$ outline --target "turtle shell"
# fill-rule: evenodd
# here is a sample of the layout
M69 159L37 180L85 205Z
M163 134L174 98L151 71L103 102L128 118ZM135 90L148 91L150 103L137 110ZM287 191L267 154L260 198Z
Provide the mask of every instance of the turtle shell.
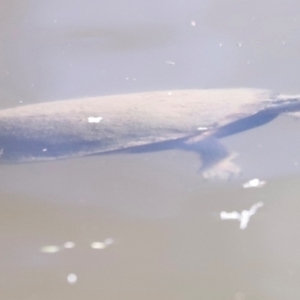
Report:
M253 114L265 108L276 100L276 95L267 90L253 89L208 89L204 90L189 90L159 91L76 99L35 104L0 110L0 148L2 152L0 161L4 162L8 161L12 162L53 159L71 156L79 156L105 152L137 146L177 139L200 134L202 130L220 127Z

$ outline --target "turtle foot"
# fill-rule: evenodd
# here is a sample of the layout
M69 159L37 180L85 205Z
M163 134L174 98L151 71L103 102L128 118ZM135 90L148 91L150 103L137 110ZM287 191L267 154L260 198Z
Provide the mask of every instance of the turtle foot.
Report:
M228 157L219 162L215 165L207 169L202 171L200 170L204 179L209 180L216 180L227 181L236 178L241 174L241 170L239 166L233 162L232 161L237 155L237 153L233 153Z

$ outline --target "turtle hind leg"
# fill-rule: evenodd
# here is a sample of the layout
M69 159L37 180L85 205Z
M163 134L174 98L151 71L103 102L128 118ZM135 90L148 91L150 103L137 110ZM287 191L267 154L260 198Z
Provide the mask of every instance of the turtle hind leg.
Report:
M202 175L204 179L211 180L220 180L227 181L234 178L238 177L241 173L241 169L240 168L237 164L233 162L233 159L239 155L235 152L234 152L232 153L231 153L226 157L207 168L206 169L203 165L199 170L199 171Z
M213 180L228 180L237 176L240 175L240 168L232 161L237 155L237 153L232 153L222 144L215 137L209 136L204 138L200 136L188 140L184 143L182 148L185 150L195 152L200 155L202 164L199 171L202 175L204 179Z

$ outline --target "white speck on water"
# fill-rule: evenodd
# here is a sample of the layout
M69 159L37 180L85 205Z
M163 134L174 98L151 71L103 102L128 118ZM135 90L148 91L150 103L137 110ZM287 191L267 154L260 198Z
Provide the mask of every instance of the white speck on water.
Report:
M221 43L219 43L219 46L222 47L224 45Z
M248 188L261 187L265 185L266 183L266 181L260 180L257 178L253 178L255 179L250 180L247 182L243 184L243 188Z
M205 131L209 129L206 127L198 127L197 130L201 131Z
M282 41L282 44L285 45L287 43L284 41Z
M191 26L195 27L196 25L196 23L193 19L191 22Z
M88 122L91 123L100 123L100 121L104 118L100 117L94 117L90 116L89 118L88 116Z
M114 243L115 242L112 238L108 238L104 240L104 242L106 245L110 245Z
M248 210L244 210L240 213L239 213L235 211L231 212L227 212L223 211L220 213L221 220L236 220L240 221L240 229L244 229L247 228L250 217L255 214L258 208L263 206L264 204L263 202L259 202L255 204Z
M75 243L70 241L68 243L67 241L64 245L64 248L69 249L71 249L75 247Z
M19 100L19 103L23 103L22 99L20 102Z
M108 246L104 243L102 242L95 242L91 243L91 248L94 249L104 249Z
M46 152L47 150L47 148L42 149L43 152Z
M56 25L57 21L55 18L53 21Z
M133 78L133 81L136 81L136 78Z
M129 78L127 77L124 79L129 80Z
M47 253L56 253L60 251L60 247L55 245L47 245L49 246L45 246L40 249L40 252Z
M247 61L247 64L250 64L250 61Z
M168 92L168 95L171 96L172 94L172 92Z
M175 62L173 61L167 61L165 62L166 64L175 65Z
M67 276L67 280L69 284L75 284L77 281L77 275L72 273Z
M240 43L239 41L238 46L241 47L242 45L241 41Z

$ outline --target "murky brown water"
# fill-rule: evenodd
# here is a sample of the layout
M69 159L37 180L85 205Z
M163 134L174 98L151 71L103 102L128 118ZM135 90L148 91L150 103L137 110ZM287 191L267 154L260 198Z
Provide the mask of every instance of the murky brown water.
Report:
M203 181L198 173L200 162L195 154L176 151L130 155L97 156L46 163L15 165L0 165L0 299L100 299L229 299L238 300L261 299L300 299L300 245L298 237L298 228L300 224L300 146L299 137L300 121L287 117L281 117L268 125L224 139L224 143L240 154L237 160L244 170L240 180L224 183ZM300 25L300 5L295 1L176 1L112 1L105 3L93 0L80 1L2 0L0 15L0 108L68 98L141 91L187 88L251 87L266 88L284 93L299 93ZM237 220L221 220L221 211L228 219L232 211L240 213L247 209L249 219L246 229L240 229L241 223ZM243 184L254 177L267 182L260 188L244 188Z

